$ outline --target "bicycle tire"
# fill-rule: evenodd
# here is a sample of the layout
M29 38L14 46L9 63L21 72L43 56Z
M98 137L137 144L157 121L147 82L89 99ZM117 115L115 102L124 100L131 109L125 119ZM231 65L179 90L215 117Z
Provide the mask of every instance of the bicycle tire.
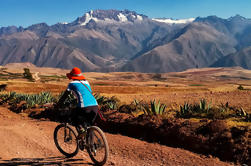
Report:
M71 157L75 156L78 152L79 151L79 147L77 138L76 134L73 129L69 126L64 124L60 124L55 128L54 133L54 142L57 148L61 153L67 157ZM65 131L64 128L70 132L68 133L72 133L72 140L75 141L74 146L75 146L77 147L73 148L73 151L71 152L67 152L62 146L60 142L59 144L58 136L60 136L59 132L61 128L62 129L63 129L64 132ZM65 136L66 138L65 132L62 134L64 134L63 136L61 135L64 139L64 143L65 141Z
M87 147L87 151L92 161L97 165L104 165L106 162L108 158L109 154L109 148L105 135L101 129L99 127L95 126L92 126L88 128L87 133L87 138L86 136L88 145ZM90 135L91 131L93 134L95 130L97 133L101 138L103 142L104 152L104 157L100 161L96 159L96 155L95 157L93 153L92 154L92 150L91 137L90 139L91 133ZM96 137L97 137L96 133L95 136Z

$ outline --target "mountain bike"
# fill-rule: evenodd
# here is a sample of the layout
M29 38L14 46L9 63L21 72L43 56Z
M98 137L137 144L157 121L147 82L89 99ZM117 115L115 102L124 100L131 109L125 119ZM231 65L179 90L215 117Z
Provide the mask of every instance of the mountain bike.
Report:
M109 149L107 141L105 136L103 132L100 128L96 126L80 125L76 125L74 126L77 132L77 135L73 128L69 123L64 122L55 127L54 134L54 141L56 146L59 151L67 157L72 157L76 155L78 153L79 149L83 151L84 150L86 149L92 161L97 165L104 165L106 162L108 158L109 153Z

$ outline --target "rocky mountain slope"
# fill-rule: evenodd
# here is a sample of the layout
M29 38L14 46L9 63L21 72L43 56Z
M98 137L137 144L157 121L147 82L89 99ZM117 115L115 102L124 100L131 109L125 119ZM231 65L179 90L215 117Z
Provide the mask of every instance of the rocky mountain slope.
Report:
M247 48L242 49L236 53L231 54L220 59L213 64L212 67L219 66L231 67L234 66L242 66L242 67L247 69L251 69L251 46L249 47L245 47Z
M186 20L156 19L152 19L144 15L131 11L126 10L122 11L114 10L97 10L86 13L70 23L59 23L50 26L45 23L35 24L26 28L13 26L0 28L0 65L16 62L30 62L38 66L47 67L71 68L76 65L85 71L99 71L103 72L112 71L162 72L181 71L190 68L195 68L226 65L222 63L216 63L220 60L236 55L234 61L242 61L238 53L240 51L251 45L251 20L238 15L227 19L222 19L215 16L211 16L204 18L199 17L195 19L191 18ZM250 65L245 66L240 63L233 63L249 69Z

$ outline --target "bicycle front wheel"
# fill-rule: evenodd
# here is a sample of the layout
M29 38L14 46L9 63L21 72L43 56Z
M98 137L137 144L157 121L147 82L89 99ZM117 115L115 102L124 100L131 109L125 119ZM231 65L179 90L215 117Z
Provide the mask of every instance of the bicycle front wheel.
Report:
M67 125L64 124L60 124L55 128L54 133L54 141L57 148L61 153L68 157L72 157L76 155L77 154L79 149L76 135L73 129Z
M109 153L109 149L107 141L105 136L103 132L99 127L95 126L90 126L92 127L88 128L87 135L87 145L88 143L87 150L89 155L92 161L97 165L104 165L106 162L108 158Z

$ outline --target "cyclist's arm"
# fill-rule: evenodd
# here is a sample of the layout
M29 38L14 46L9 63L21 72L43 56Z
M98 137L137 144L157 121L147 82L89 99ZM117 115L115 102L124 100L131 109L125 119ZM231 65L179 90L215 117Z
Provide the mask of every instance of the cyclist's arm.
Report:
M68 91L67 89L63 94L59 100L56 105L56 107L60 107L64 102L70 93L69 89Z

